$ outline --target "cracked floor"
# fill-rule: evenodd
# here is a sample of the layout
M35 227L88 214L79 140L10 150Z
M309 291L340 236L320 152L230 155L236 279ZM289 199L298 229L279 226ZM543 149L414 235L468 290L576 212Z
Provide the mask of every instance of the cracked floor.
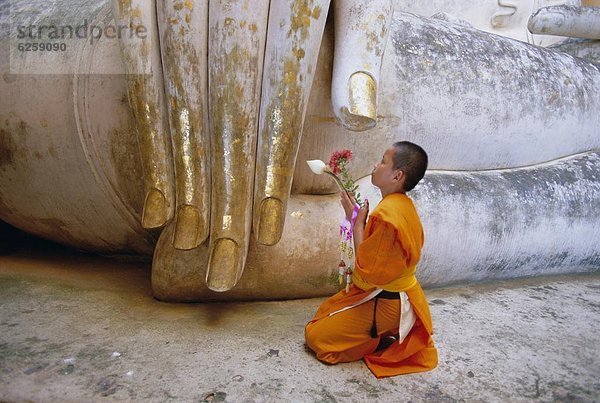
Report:
M255 401L260 402L431 401L481 400L486 401L552 401L557 400L598 401L600 397L600 273L525 279L425 290L431 306L441 363L433 372L376 380L362 362L330 366L319 363L304 345L303 328L323 299L245 303L169 304L154 300L151 295L149 263L118 261L57 248L43 248L0 256L0 401L100 401L107 397L113 400L142 401Z

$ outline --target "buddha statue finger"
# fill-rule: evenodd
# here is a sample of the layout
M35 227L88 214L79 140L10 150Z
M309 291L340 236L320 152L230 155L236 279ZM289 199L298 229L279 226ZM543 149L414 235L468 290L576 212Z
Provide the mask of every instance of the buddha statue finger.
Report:
M212 182L210 240L208 265L206 275L207 286L214 291L227 291L236 284L242 273L246 259L251 231L252 202L256 148L257 127L260 99L260 87L269 9L269 0L256 1L244 0L240 1L211 1L209 8L209 53L208 60Z
M135 121L136 132L142 164L145 197L142 215L142 227L147 228L156 228L164 226L173 216L175 204L174 178L170 137L164 91L164 85L159 44L155 2L142 0L113 0L113 10L116 24L128 27L137 35L121 35L119 40L123 64L127 77L127 89L129 102Z
M158 8L158 18L166 100L169 118L175 180L176 204L172 245L178 249L188 250L199 246L209 236L210 200L210 138L208 130L207 91L207 63L208 3L204 1L195 1L159 0L157 4Z
M329 4L329 0L282 0L271 3L265 56L257 150L254 200L253 229L258 243L265 245L275 245L281 237L303 125Z
M580 7L564 5L559 5L540 8L529 19L528 24L528 28L531 33L537 34L561 36L599 40L600 38L600 6L596 6Z
M336 0L334 4L335 48L334 53L334 63L332 79L332 99L333 111L339 123L345 128L355 131L363 131L375 127L377 120L377 97L380 80L381 64L385 49L393 15L393 0L380 0L365 2L342 0Z

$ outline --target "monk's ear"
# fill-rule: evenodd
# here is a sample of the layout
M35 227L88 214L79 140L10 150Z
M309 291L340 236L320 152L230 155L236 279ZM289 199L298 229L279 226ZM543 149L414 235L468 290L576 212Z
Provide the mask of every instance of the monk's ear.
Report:
M397 170L397 171L394 177L394 180L399 181L401 181L403 178L405 174L404 173L402 170Z

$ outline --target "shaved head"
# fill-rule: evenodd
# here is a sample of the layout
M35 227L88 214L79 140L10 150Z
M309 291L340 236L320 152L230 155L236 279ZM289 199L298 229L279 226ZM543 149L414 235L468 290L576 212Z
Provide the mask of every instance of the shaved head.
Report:
M393 159L393 169L397 169L403 171L405 175L404 190L405 192L412 190L424 176L428 163L428 157L425 151L419 146L413 143L406 141L393 143L394 152Z

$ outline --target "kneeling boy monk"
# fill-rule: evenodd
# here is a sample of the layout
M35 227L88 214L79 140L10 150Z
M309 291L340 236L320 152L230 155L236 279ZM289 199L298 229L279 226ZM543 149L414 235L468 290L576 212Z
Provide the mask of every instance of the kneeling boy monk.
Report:
M316 354L319 360L332 364L363 359L377 378L430 370L437 366L437 352L431 337L433 330L429 307L422 289L415 276L415 270L420 257L424 239L422 225L412 200L406 195L423 177L427 168L427 153L419 146L409 142L397 142L385 152L382 160L373 168L370 181L381 190L383 198L371 214L367 224L368 202L359 210L354 227L354 244L356 252L355 267L352 277L353 284L348 293L342 290L323 303L312 320L306 325L305 334L307 344ZM341 200L347 218L351 217L355 202L342 191ZM394 343L382 348L379 342L391 339Z

